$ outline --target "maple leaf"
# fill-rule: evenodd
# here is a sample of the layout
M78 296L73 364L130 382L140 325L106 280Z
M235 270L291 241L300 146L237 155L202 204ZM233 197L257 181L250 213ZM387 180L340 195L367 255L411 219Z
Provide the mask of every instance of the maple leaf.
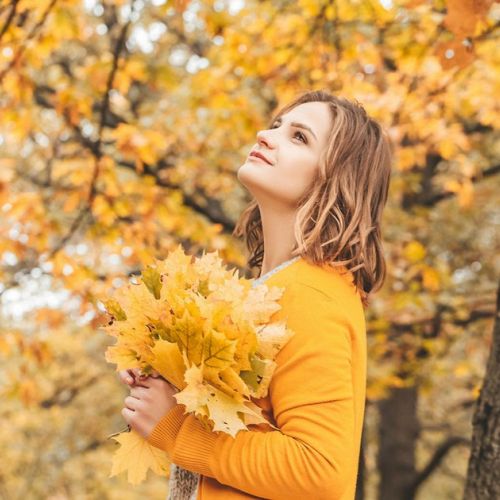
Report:
M158 340L155 345L151 350L154 358L151 364L153 369L154 369L167 380L179 389L184 388L186 384L184 380L184 375L186 368L183 358L178 346L176 342L169 342L165 340Z
M142 364L147 363L151 356L150 348L154 345L150 330L145 322L139 323L128 319L125 321L116 322L103 328L108 334L117 337L117 343L107 348L105 355L108 362L117 364L117 370L135 367L142 362ZM127 366L127 359L132 363Z
M200 364L203 352L203 324L190 316L187 310L185 310L183 316L175 321L171 330L171 334L177 343L179 349L187 354L188 359L196 364Z
M111 298L112 299L106 299L102 300L103 303L108 313L112 315L114 319L118 321L122 321L127 319L126 313L125 313L120 304L116 300Z
M142 366L137 355L136 351L125 345L114 345L112 346L108 346L105 355L106 362L113 363L117 364L116 370L118 371L126 369L135 368Z
M149 469L160 475L168 473L170 463L167 453L151 445L134 430L127 431L111 438L115 440L122 446L114 453L112 460L112 469L109 477L112 477L126 470L129 483L136 485L139 484L145 479Z
M270 381L276 367L276 363L270 359L263 359L255 355L250 356L251 370L240 372L240 376L245 382L250 389L250 395L257 398L265 397L267 394Z
M239 374L235 369L231 368L227 368L220 371L219 376L220 381L231 391L230 393L237 401L242 402L244 396L250 396L249 388L243 379L239 375Z
M227 280L229 272L224 267L224 263L216 251L214 252L204 252L201 258L195 258L193 265L193 267L198 275L204 280L208 280L208 286L209 290L216 288Z
M262 416L262 408L260 407L252 401L246 401L245 406L249 411L245 411L242 416L243 420L246 425L252 425L265 424L271 427L276 430L280 430L280 429L267 420Z
M192 412L196 415L207 415L212 424L211 427L213 431L222 431L229 434L234 437L239 430L247 430L245 422L241 419L238 413L249 415L249 423L269 423L261 414L259 408L248 403L237 402L231 397L214 387L204 381L204 375L201 369L193 364L185 373L186 388L174 395L178 403L186 405L186 412Z
M251 370L250 358L256 351L258 347L258 338L254 330L248 322L246 322L238 328L238 335L236 348L234 357L235 361L235 369L239 372L243 370Z
M268 288L267 285L257 285L249 290L245 301L243 305L241 313L246 318L251 317L255 323L267 323L273 314L281 309L281 305L277 301L283 294L284 288L275 286Z
M203 338L203 364L205 368L220 371L230 366L233 362L237 341L229 339L223 334L213 329L211 329Z
M177 340L173 334L172 329L173 322L172 317L168 312L164 311L165 314L161 315L159 319L151 319L148 325L152 334L157 335L159 339L167 340L169 342L174 342Z
M185 289L186 283L185 283L175 285L169 282L167 286L162 286L160 293L160 303L163 304L164 311L163 312L164 316L168 312L174 317L182 317L186 308L186 303L189 296L189 290ZM162 281L166 281L165 277L162 277Z
M159 273L158 269L152 266L147 266L145 270L141 274L141 278L143 282L156 299L160 299L160 293L162 285L160 271Z
M258 344L257 351L262 358L275 359L277 354L294 333L291 329L287 328L285 322L281 321L281 322L270 323L258 329L257 332Z
M207 409L203 409L204 405L207 403L209 395L209 387L203 381L203 374L201 369L194 364L184 372L185 388L174 395L178 403L185 405L186 409L185 413L190 412L197 414L209 415Z
M157 318L162 310L162 303L154 298L148 288L142 281L138 283L128 283L117 290L117 295L120 297L119 300L106 301L105 306L110 305L111 309L107 311L113 315L113 312L116 312L118 307L122 310L129 322L142 324L146 322L150 318Z
M257 412L254 408L246 406L249 403L239 403L232 398L215 388L211 388L210 395L207 402L207 406L210 420L214 423L212 431L221 431L234 437L239 430L248 430L244 421L240 418L239 413L249 415L251 423L264 423L276 428L261 415L261 408Z

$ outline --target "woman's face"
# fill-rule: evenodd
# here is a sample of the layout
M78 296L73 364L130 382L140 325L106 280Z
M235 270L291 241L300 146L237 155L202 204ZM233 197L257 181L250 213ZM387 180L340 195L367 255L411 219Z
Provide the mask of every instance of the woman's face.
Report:
M252 149L250 153L257 152L264 156L268 162L249 154L244 164L239 167L237 174L238 180L250 191L259 203L269 203L283 205L294 210L298 201L312 181L319 166L320 155L326 147L329 131L332 125L329 104L322 102L308 102L297 106L279 118L272 124L270 129L259 131L257 135L257 144Z

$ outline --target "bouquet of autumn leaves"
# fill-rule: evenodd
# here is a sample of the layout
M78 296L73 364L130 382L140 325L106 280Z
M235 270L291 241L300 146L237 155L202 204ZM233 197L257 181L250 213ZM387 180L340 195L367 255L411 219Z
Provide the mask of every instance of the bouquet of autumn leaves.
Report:
M108 324L102 328L116 339L116 343L108 347L105 356L107 361L117 365L117 371L138 367L145 376L155 371L179 390L174 396L178 403L185 405L185 413L192 413L210 431L221 431L234 436L250 424L269 423L262 415L260 408L250 399L265 397L276 365L275 360L277 354L293 333L283 322L270 322L271 316L282 307L277 302L285 289L263 285L252 286L253 281L238 277L237 270L227 270L216 252L205 254L199 258L186 255L180 245L164 261L157 260L142 272L138 284L128 283L118 290L114 298L101 300L111 318ZM137 433L130 429L114 437L122 446L114 455L111 476L127 469L129 481L135 483L142 481L149 467L159 474L166 473L169 465L166 453L153 447ZM147 461L135 462L140 455L149 457Z

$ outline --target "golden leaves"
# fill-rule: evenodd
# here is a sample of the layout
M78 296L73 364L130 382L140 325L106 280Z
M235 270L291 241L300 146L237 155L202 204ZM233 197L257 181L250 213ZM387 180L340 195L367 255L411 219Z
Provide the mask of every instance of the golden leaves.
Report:
M280 309L278 302L284 289L262 285L253 288L250 281L238 277L237 270L227 270L216 251L195 259L184 253L180 244L167 258L146 267L139 283L129 283L120 288L115 298L102 298L111 320L103 329L117 339L117 343L106 350L106 359L123 369L127 363L148 370L153 367L164 377L179 388L191 391L188 369L194 366L200 370L207 390L217 389L218 400L224 400L227 409L229 404L224 397L232 399L239 407L252 396L262 397L266 394L274 364L273 360L279 349L292 334L283 323L269 323L273 314ZM206 403L206 408L197 409L214 422L210 408L214 405ZM236 432L234 425L231 432Z
M493 0L446 0L446 4L447 8L444 22L444 26L455 34L458 40L467 37L477 36L478 23L484 18L493 2Z
M175 142L176 138L172 135L164 132L146 129L142 130L135 126L121 123L111 133L112 138L116 140L116 146L125 159L132 160L135 162L137 172L142 172L145 164L153 164L157 162L161 155L165 153L166 149Z
M417 262L421 260L425 257L426 253L425 247L421 243L417 241L410 241L405 247L404 252L404 256L411 262Z
M205 254L197 259L184 253L180 244L167 258L146 267L139 283L126 285L119 289L116 297L101 299L111 319L102 329L117 339L116 344L108 347L105 354L106 360L116 364L118 370L137 367L148 373L153 368L180 390L175 396L178 403L185 404L187 413L193 413L208 430L225 432L233 436L251 424L268 423L251 399L265 397L276 365L274 358L293 333L282 323L270 323L271 317L281 307L276 303L284 289L259 285L253 288L250 281L238 277L237 270L227 270L217 252ZM127 456L133 446L139 446L136 441L126 442L117 461L121 464L116 470L129 470L133 466ZM144 476L142 472L133 476L134 482Z
M473 200L474 186L469 178L465 178L460 181L452 179L445 181L444 188L449 191L457 194L458 205L464 208L471 206Z
M153 347L151 348L152 358L151 364L152 368L165 378L170 380L174 386L182 390L186 385L184 378L185 368L184 361L180 351L176 343L161 339L156 341Z
M198 416L209 416L213 423L213 431L222 431L234 436L238 431L246 429L246 425L251 423L245 419L246 415L252 423L265 423L275 427L262 417L260 409L255 405L246 405L239 401L233 398L216 388L204 383L204 376L201 369L194 365L186 370L185 377L187 385L184 390L174 395L178 403L186 405L186 412L192 412ZM238 413L243 414L242 418L238 417Z
M151 445L137 433L133 430L111 437L122 446L114 453L112 460L112 469L109 477L115 476L123 471L127 471L128 477L128 481L132 484L136 485L140 483L144 480L149 469L160 475L165 475L168 471L170 464L167 453Z
M211 329L208 333L203 336L203 364L204 368L220 371L230 366L232 363L236 347L236 341L228 340L224 334L220 333L215 330Z

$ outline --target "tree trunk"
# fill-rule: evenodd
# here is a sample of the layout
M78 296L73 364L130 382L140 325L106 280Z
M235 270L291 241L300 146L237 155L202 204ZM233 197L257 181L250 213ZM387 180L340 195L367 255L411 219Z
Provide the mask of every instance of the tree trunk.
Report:
M476 403L473 421L473 429L471 449L464 492L464 500L496 500L500 498L500 282L497 293L496 317L493 330L492 345L480 394Z
M392 388L388 398L379 402L380 415L379 436L379 444L377 462L377 466L380 473L380 478L378 498L385 500L411 500L413 496L412 485L417 473L415 466L415 453L417 440L419 435L420 427L417 416L418 387L409 387L407 388Z
M357 478L356 487L355 500L364 500L365 496L364 480L365 476L365 459L364 455L365 445L364 443L365 439L365 434L364 430L365 426L365 422L364 422L361 440L361 446L359 459L358 470L358 474Z

